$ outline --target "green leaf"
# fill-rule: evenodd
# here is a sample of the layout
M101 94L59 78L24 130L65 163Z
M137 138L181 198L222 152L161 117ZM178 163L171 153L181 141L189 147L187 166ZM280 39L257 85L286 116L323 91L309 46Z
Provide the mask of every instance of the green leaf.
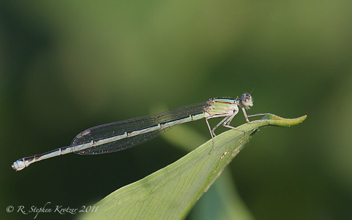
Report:
M212 139L208 141L177 161L162 169L138 181L121 188L106 197L95 205L98 209L97 211L85 214L80 217L83 219L163 219L183 219L203 193L207 191L208 189L219 176L226 166L240 151L249 140L252 134L262 127L267 126L280 126L289 127L300 123L305 120L306 115L295 119L286 119L275 115L269 114L262 119L241 125L236 129L229 130L219 135L214 139L215 143L215 152L213 149L213 144Z

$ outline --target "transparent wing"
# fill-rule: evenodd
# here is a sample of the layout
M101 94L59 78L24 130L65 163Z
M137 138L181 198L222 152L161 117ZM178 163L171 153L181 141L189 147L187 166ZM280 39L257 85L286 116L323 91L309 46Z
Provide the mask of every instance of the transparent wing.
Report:
M154 131L139 135L139 136L132 137L119 140L118 141L112 142L102 145L96 147L92 147L87 149L75 152L76 153L82 155L91 155L108 153L115 152L127 149L137 145L141 144L150 140L156 137L161 133L168 129L164 129L162 130Z
M209 103L207 102L200 103L184 106L168 111L159 114L144 116L126 120L111 123L97 126L88 129L78 134L72 141L71 146L76 146L88 143L92 141L96 141L119 135L136 130L150 127L157 124L175 120L186 117L190 115L200 114L204 112L204 107ZM87 155L109 153L127 149L150 140L159 135L164 129L161 130L153 131L135 136L126 138L108 143L93 147L82 150L75 151L76 154Z

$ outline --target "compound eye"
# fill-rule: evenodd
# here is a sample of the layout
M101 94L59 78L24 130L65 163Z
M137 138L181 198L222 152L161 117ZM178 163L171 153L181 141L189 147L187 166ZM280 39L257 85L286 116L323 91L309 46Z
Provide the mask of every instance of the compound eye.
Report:
M249 93L244 93L241 98L241 101L244 107L247 109L252 106L253 106L253 102L252 97Z
M251 95L248 93L244 93L241 98L242 101L249 101L251 99Z

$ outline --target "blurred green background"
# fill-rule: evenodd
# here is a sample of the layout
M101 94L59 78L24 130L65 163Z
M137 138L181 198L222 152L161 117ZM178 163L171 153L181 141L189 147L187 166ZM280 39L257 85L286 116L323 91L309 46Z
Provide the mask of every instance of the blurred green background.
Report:
M230 165L231 175L239 195L254 219L352 219L352 140L351 136L352 82L352 2L347 0L311 1L241 1L237 0L203 1L123 1L1 1L0 6L0 149L0 189L1 219L32 219L36 214L7 213L6 209L10 204L16 208L22 204L27 211L31 206L42 207L49 201L49 207L81 207L98 201L116 189L140 179L173 162L187 153L183 148L161 137L127 151L95 156L68 155L36 163L21 172L12 171L11 164L17 159L68 145L74 136L85 129L97 125L153 113L161 107L169 109L206 100L213 97L236 97L253 90L254 105L249 114L268 112L284 117L293 118L307 114L309 118L302 124L288 129L272 127L259 131ZM209 134L205 122L201 120L184 126L195 130L209 140ZM71 219L77 216L61 214L38 214L37 219ZM245 123L241 112L231 125ZM187 219L198 219L192 211Z

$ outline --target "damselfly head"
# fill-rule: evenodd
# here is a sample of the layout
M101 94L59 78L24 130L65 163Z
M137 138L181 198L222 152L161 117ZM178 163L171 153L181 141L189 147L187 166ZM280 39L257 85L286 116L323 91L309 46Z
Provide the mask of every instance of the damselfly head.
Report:
M248 109L253 106L253 101L252 96L248 93L244 93L241 97L240 102L245 109Z

